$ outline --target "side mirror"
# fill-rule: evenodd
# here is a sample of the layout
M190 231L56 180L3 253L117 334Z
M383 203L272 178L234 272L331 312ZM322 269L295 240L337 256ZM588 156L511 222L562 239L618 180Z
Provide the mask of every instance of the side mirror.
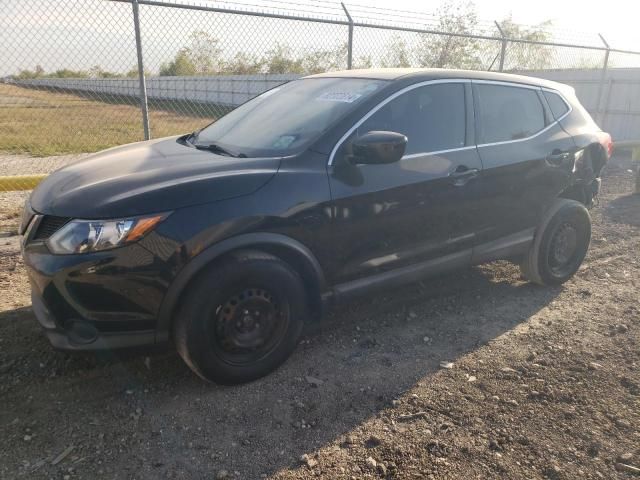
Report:
M353 140L352 149L353 155L351 159L352 163L359 164L387 164L396 162L400 160L404 154L408 140L406 136L397 132L385 131L371 131Z

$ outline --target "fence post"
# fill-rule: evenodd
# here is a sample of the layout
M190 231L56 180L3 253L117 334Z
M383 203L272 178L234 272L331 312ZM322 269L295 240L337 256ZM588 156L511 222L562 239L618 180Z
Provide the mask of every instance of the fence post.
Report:
M640 147L635 147L632 151L632 159L633 161L637 161L639 162L636 166L636 179L634 191L635 194L640 194L640 151Z
M608 112L608 108L610 101L612 90L613 90L614 80L613 78L609 78L607 82L607 90L606 94L604 98L604 107L602 112L601 119L599 125L602 129L606 131L605 128Z
M598 34L606 48L604 60L599 83L596 106L596 116L598 123L602 124L604 120L608 106L608 98L605 105L601 108L602 95L604 91L609 59L610 51L610 47L608 43L602 35Z
M140 29L139 10L138 0L132 0L133 18L134 24L137 55L139 81L140 97L140 103L142 115L144 134L145 140L149 140L151 137L149 122L148 103L144 65L142 51L142 45Z
M353 42L353 34L354 24L353 20L348 11L344 3L341 2L342 7L347 17L349 23L348 28L348 34L347 57L347 69L352 69Z
M495 24L500 34L501 38L501 48L499 66L499 71L503 73L504 67L505 57L506 55L507 41L506 37L500 25L497 21L494 21Z

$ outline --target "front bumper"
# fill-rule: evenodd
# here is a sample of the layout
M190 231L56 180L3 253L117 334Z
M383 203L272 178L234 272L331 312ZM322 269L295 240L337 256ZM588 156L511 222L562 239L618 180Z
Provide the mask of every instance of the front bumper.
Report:
M152 346L156 345L156 330L144 331L134 331L109 333L99 332L90 321L76 319L72 321L66 321L64 325L60 326L36 291L32 290L32 309L46 336L55 349L67 351L86 351L109 350Z
M52 255L43 242L30 242L23 246L23 255L30 282L33 311L53 347L63 350L84 351L152 346L158 343L157 321L160 307L168 286L166 278L167 264L138 243L108 251L77 255Z

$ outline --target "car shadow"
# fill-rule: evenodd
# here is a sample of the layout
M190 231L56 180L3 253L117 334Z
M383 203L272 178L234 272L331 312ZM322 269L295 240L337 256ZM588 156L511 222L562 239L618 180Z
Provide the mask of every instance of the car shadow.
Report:
M7 420L28 415L46 452L58 453L72 443L84 460L83 473L102 471L120 477L136 472L136 478L202 478L222 469L239 473L239 478L259 478L289 467L299 467L300 456L341 438L412 389L418 383L428 383L443 361L455 362L521 324L556 298L563 288L543 288L520 281L516 266L503 262L465 270L337 307L320 323L310 325L293 357L273 374L249 384L229 388L207 384L191 373L175 353L77 355L53 352L37 328L29 308L0 313L0 332L8 346L0 357L0 365L11 365L0 372L1 395L6 413L0 415L0 432L4 438L25 434ZM28 458L28 447L21 445L21 458ZM51 428L52 422L66 428ZM12 332L19 337L7 341Z
M640 194L630 194L615 198L606 204L604 215L611 221L621 224L625 224L636 227L640 227Z

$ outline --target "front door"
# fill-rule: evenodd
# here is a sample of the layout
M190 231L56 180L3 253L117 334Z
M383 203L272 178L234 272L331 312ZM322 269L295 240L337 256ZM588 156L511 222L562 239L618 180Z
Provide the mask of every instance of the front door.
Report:
M333 234L337 276L336 281L344 281L374 273L453 254L470 259L475 234L474 211L479 192L475 183L482 167L473 140L471 89L468 81L422 82L397 92L362 119L335 153L328 168L332 198ZM368 131L396 131L407 136L408 142L404 157L396 163L383 165L356 165L350 161L351 142Z

